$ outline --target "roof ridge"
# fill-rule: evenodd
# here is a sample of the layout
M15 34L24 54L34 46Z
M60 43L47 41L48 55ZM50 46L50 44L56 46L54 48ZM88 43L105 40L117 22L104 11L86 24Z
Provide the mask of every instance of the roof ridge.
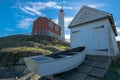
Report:
M102 10L101 10L91 7L85 5L81 6L84 8L88 8L92 10L97 11L103 14L111 16L112 14L104 11Z

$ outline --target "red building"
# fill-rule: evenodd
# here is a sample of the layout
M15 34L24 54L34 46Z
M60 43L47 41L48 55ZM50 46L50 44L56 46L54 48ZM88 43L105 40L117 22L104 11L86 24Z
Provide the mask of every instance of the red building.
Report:
M117 41L118 49L120 54L120 41Z
M36 19L33 24L32 35L47 34L45 35L53 36L59 38L60 38L61 34L61 27L49 19L45 17L40 17Z

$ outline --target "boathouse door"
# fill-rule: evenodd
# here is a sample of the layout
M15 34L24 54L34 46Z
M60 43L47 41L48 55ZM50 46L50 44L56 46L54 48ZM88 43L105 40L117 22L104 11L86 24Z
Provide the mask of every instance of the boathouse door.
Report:
M108 52L107 43L106 37L107 39L105 32L105 27L103 26L98 26L100 27L96 27L92 28L93 34L93 51L92 49L93 53L100 55L98 54L106 54Z
M72 36L70 36L75 38L70 38L74 40L70 40L73 42L71 42L72 44L72 48L83 46L85 46L84 41L84 34L82 30L77 30L72 32Z

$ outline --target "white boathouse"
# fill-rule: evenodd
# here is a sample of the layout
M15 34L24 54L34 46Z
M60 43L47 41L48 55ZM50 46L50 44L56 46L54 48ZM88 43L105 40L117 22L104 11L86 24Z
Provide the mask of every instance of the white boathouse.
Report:
M69 25L71 38L70 40L71 46L71 48L74 48L80 46L85 46L86 50L86 52L87 54L98 55L116 56L118 55L118 49L116 41L115 36L117 36L117 32L116 29L112 15L112 14L99 10L86 6L83 6L79 11L75 17L73 19Z

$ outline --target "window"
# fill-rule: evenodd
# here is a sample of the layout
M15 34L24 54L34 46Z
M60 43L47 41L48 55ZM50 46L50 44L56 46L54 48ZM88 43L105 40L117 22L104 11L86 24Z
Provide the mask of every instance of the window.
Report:
M44 30L44 34L46 34L46 30Z
M44 34L44 30L40 30L40 33L43 34Z
M57 31L59 31L59 28L56 24L55 29Z
M44 34L44 28L42 31L42 34Z
M37 31L32 34L37 35Z
M46 34L49 34L49 32L50 31L46 30Z
M42 29L40 33L42 34Z
M51 22L49 22L49 26L51 26Z
M37 34L39 34L39 31L37 31Z
M39 34L41 34L41 30L39 30Z
M50 22L49 23L50 28L53 28L53 24L54 23Z

